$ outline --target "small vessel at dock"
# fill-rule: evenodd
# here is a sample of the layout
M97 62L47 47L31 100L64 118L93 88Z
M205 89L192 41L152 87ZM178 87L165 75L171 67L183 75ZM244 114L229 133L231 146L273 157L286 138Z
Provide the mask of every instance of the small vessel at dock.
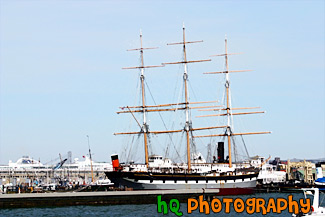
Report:
M320 193L318 188L303 188L302 190L304 194L305 200L307 197L307 195L311 195L313 198L313 202L311 207L311 211L310 212L306 214L300 213L296 215L296 214L291 215L294 217L311 216L316 216L314 217L321 216L325 216L325 207L320 206Z

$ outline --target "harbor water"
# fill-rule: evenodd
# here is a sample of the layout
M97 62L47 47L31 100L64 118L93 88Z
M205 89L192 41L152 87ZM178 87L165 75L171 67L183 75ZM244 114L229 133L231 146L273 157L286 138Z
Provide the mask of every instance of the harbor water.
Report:
M157 204L145 204L141 205L127 205L83 206L54 207L32 208L0 209L0 217L19 216L149 216L178 216L169 210L168 214L166 215L157 212ZM297 201L301 198L304 198L303 193L257 193L252 195L230 196L216 197L220 199L225 198L240 198L244 200L255 197L256 198L264 198L266 201L270 198L286 198L290 195L293 195L293 199ZM219 213L214 213L210 209L210 216L248 216L252 217L259 216L263 216L262 213L255 213L251 215L245 212L239 213L235 212L232 206L230 206L230 213L225 213L222 211ZM183 216L205 216L207 215L196 210L190 214L187 213L187 203L181 203L179 211L183 213L182 217ZM292 216L287 210L283 210L281 214L275 213L269 213L265 216ZM325 207L325 196L322 192L320 195L320 205ZM311 202L312 204L312 197Z

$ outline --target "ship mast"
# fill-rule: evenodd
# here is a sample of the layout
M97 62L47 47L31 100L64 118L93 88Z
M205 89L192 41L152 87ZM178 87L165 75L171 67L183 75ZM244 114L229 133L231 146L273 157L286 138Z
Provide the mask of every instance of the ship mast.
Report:
M148 126L146 116L146 107L145 94L145 90L144 79L145 81L144 70L145 68L162 67L162 65L158 66L144 66L144 60L143 51L146 49L157 49L157 47L145 48L143 48L142 33L141 29L140 32L140 48L126 50L129 51L135 51L139 50L140 52L141 63L139 67L127 67L122 69L140 69L141 75L140 74L141 88L141 93L142 103L141 110L143 114L143 121L142 126L140 125L142 133L143 133L144 137L145 161L146 167L148 168L149 159L148 154ZM130 109L130 111L132 114L133 115L132 111Z
M222 136L227 136L228 148L229 166L231 169L232 165L232 154L231 149L232 145L231 142L231 138L232 136L241 135L264 134L270 133L272 132L260 132L238 133L233 133L232 131L231 120L231 116L234 115L253 114L264 113L264 111L248 112L246 112L232 113L232 110L251 109L260 108L258 107L250 107L236 108L232 108L230 102L230 84L229 73L232 72L240 72L253 71L251 70L239 70L229 71L228 56L229 55L233 55L238 54L240 53L228 53L227 44L227 37L225 37L225 52L224 54L212 55L213 56L223 56L225 57L225 61L226 71L216 72L207 72L203 74L217 74L224 73L226 78L225 86L226 90L226 108L218 109L206 109L205 111L211 110L218 111L222 110L227 112L225 114L207 115L197 116L199 117L220 116L227 116L227 123L225 131L225 133L223 134L208 135L200 136L194 136L197 137L207 137ZM199 111L203 111L205 110L201 110Z
M148 127L146 119L145 96L144 77L144 61L143 54L142 35L142 31L140 31L140 42L141 46L140 50L141 62L141 74L140 78L141 82L142 103L143 117L143 123L142 128L144 136L145 158L145 162L147 169L148 167L148 142L147 133Z
M192 41L186 42L185 37L185 26L183 23L183 42L175 43L170 43L166 45L171 45L182 44L183 46L183 53L184 61L180 62L164 63L162 64L183 64L184 66L184 73L183 75L185 99L185 125L184 129L186 133L187 147L187 158L188 170L190 173L191 167L190 146L190 132L192 129L189 113L190 108L189 107L188 87L188 80L187 63L211 61L211 59L206 60L188 61L187 62L186 49L186 44L191 43L203 42L202 40L200 41Z
M230 169L232 167L232 163L231 146L231 131L230 120L231 116L230 109L230 102L229 97L230 99L229 90L229 86L230 84L229 79L229 75L228 70L229 72L228 60L227 43L227 37L225 37L225 56L226 72L227 70L226 77L226 81L225 85L226 89L226 97L227 105L226 109L227 113L227 128L226 132L228 141L228 147L229 165Z
M93 169L92 160L91 149L90 148L89 137L87 134L88 142L89 154L91 166L91 173L92 179L92 183L94 183Z
M187 83L188 79L187 66L186 47L185 38L185 27L183 23L183 46L184 64L184 71L183 78L184 84L185 102L185 115L186 117L185 128L187 144L187 151L188 167L188 171L192 170L191 169L190 147L190 137L189 133L191 126L189 119L189 113L188 94L188 90Z

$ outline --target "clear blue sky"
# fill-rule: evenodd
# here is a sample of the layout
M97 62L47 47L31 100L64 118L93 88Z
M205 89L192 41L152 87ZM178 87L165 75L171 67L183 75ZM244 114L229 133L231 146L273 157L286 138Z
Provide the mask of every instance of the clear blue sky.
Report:
M120 68L139 64L139 54L125 51L139 46L139 29L143 30L145 46L157 46L161 48L145 53L145 63L151 65L181 60L181 47L165 45L169 42L179 42L182 37L181 28L184 21L188 40L204 40L204 43L189 45L188 59L207 59L210 55L224 52L224 34L228 35L230 52L243 52L245 54L230 58L230 69L251 69L255 71L231 74L231 83L234 107L261 106L266 114L243 117L235 123L235 131L273 131L271 135L248 136L246 142L250 154L279 156L284 159L291 158L319 158L325 156L324 78L325 60L325 1L168 1L28 1L0 0L0 164L6 164L10 159L15 161L23 155L29 155L44 162L57 158L59 153L72 152L74 158L87 154L87 135L89 135L94 157L97 161L109 161L111 153L120 153L125 145L125 138L113 135L113 133L129 129L124 126L133 121L129 116L115 114L119 106L134 105L138 72ZM214 100L222 95L221 77L201 74L208 71L223 70L223 59L213 58L212 62L189 65L190 80L193 89L192 100ZM170 103L173 99L175 84L180 84L182 67L169 66L164 68L147 71L147 81L158 103ZM192 117L196 128L212 124ZM159 130L151 120L150 129ZM201 148L207 143L203 140ZM158 144L164 145L165 139Z

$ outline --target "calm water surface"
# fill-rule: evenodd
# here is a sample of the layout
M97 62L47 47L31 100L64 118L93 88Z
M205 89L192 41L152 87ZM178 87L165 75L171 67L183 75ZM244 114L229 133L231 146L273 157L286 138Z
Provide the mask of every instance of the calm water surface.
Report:
M157 204L148 204L144 205L122 205L100 206L80 206L60 207L38 208L30 208L8 209L0 209L0 217L13 216L122 216L142 216L146 217L153 216L176 216L175 214L170 212L166 215L164 215L161 213L157 213ZM260 198L269 199L270 197L277 198L279 197L286 198L291 194L283 193L260 193L255 195L233 196L229 198L235 198L239 197L244 200L248 198L256 197ZM264 216L260 213L257 213L250 215L244 212L242 213L236 213L232 208L229 214L221 212L217 213L210 212L210 216L244 216L248 217ZM183 216L207 216L196 211L191 214L187 214L187 203L180 203L180 211L183 212ZM287 216L292 216L288 211L284 211L280 214L274 213L267 214L266 216L274 216L278 217ZM303 193L292 193L293 197L296 201L303 197ZM322 206L325 206L324 194L320 194L320 201ZM217 197L220 199L223 197Z

